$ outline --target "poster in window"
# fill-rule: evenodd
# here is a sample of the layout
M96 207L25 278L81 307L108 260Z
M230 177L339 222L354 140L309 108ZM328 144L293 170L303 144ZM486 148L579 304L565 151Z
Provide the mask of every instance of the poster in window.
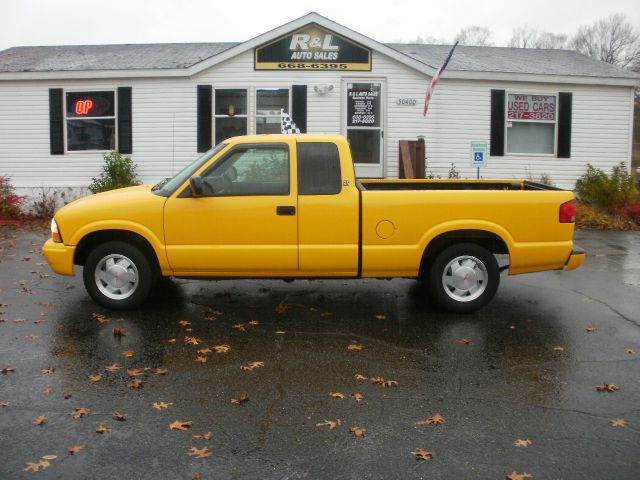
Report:
M556 96L552 95L511 94L508 97L507 116L508 120L531 120L556 121Z
M347 127L380 127L381 87L379 83L349 83L347 86Z

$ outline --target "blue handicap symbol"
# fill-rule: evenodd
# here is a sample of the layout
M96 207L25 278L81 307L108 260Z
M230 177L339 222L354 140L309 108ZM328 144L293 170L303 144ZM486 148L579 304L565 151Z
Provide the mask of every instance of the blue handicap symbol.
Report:
M475 152L474 160L477 161L483 161L483 153L485 152Z

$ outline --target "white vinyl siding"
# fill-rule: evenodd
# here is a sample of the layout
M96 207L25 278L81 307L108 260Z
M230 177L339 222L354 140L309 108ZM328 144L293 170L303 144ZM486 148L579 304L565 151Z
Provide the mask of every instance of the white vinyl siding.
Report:
M0 175L9 175L21 194L32 194L31 189L39 187L79 187L88 185L101 171L103 161L100 153L88 151L62 155L49 155L49 87L67 90L113 90L120 86L132 86L133 159L138 165L138 174L144 182L154 182L173 174L197 157L196 85L205 84L218 88L248 88L248 134L255 133L255 91L260 88L289 88L293 85L307 85L307 132L342 133L345 104L343 79L354 77L353 72L325 71L318 72L276 71L254 71L253 66L253 51L249 50L189 78L147 78L84 80L0 81ZM422 118L422 103L429 78L408 66L373 51L373 72L357 72L357 78L383 80L386 86L384 113L384 177L398 177L399 140L415 140L420 134L426 137L427 165L425 171L446 177L452 162L465 178L475 178L476 172L470 165L470 141L490 141L490 89L555 94L560 91L573 93L573 113L571 159L516 154L488 159L488 167L481 170L482 177L501 179L548 175L556 185L572 188L575 181L585 170L588 162L607 171L620 162L630 163L632 104L631 87L600 86L448 79L446 70L432 98L427 118ZM334 89L322 96L313 89L318 85L333 85ZM417 99L414 106L399 106L396 101L405 98Z

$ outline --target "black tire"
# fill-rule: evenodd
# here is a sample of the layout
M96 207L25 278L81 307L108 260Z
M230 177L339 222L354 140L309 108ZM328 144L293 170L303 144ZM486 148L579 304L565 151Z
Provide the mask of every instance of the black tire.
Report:
M83 279L86 290L96 303L110 309L122 310L137 308L147 300L156 281L156 275L150 261L142 251L132 244L120 241L109 241L95 247L89 254L85 262L83 273ZM103 279L96 278L98 269L103 273ZM108 256L113 260L107 268Z
M500 271L494 255L484 247L473 243L459 243L447 247L436 256L429 268L426 277L428 294L435 305L446 311L456 313L470 313L486 305L494 296L498 288L500 279ZM454 265L464 268L463 272L454 274Z

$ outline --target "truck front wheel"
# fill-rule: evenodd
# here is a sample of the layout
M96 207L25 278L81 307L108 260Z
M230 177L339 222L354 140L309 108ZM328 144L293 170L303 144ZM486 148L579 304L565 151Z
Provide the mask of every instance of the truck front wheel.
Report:
M428 270L427 287L430 298L437 306L447 311L458 313L466 313L474 311L487 304L494 296L499 285L500 273L497 262L492 253L482 246L472 243L462 243L449 246L438 254Z
M131 309L140 306L148 297L153 287L155 276L151 265L145 254L137 248L129 243L118 241L110 241L99 245L90 252L85 262L83 273L84 284L87 291L96 303L111 309Z

